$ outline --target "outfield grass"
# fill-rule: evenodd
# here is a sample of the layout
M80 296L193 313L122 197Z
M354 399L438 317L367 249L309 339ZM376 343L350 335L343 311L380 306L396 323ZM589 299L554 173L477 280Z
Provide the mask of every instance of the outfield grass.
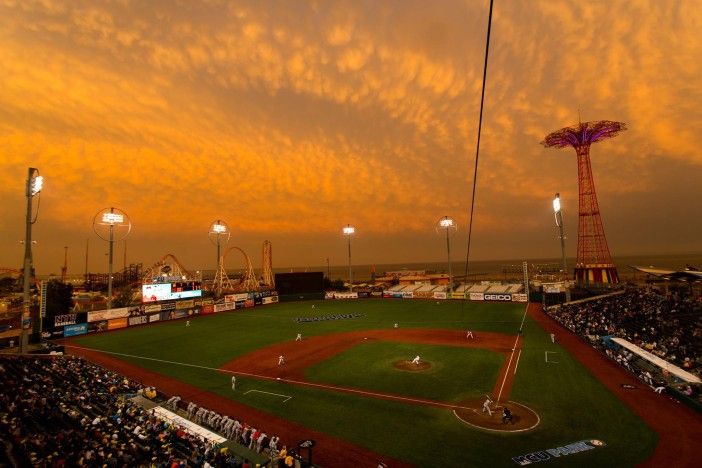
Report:
M505 435L483 432L464 425L448 410L247 378L237 378L237 392L231 392L228 376L209 370L126 357L127 361L284 418L420 466L516 466L511 457L587 439L602 439L608 446L548 462L548 466L577 465L633 466L647 458L656 444L656 434L557 344L552 344L547 334L536 324L527 320L524 329L524 346L511 398L532 408L541 415L541 424L530 433ZM79 338L78 344L110 351L216 368L247 352L294 338L298 331L308 336L358 330L391 328L395 322L402 327L466 329L516 334L523 315L524 305L424 301L378 300L319 302L288 303L196 318L187 329L182 320ZM491 390L503 356L483 350L405 343L373 342L356 346L307 370L308 380L445 401L455 401ZM392 359L409 359L417 353L437 364L430 372L409 373L391 370ZM357 319L296 324L293 318L343 313L361 313ZM243 394L250 388L293 396L288 403L256 393ZM558 363L544 363L544 351L555 351L549 356Z

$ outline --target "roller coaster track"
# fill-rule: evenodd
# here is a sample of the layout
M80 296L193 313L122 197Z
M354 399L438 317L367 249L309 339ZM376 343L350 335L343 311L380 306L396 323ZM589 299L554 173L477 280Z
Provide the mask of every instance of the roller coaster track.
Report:
M214 284L216 289L223 292L240 292L257 291L259 287L250 258L241 248L234 246L225 251L220 260L220 264L217 272L215 276ZM245 270L242 279L238 282L232 281L227 275L225 266L225 262L228 255L233 250L239 251L243 256L245 264Z
M185 280L194 280L198 278L188 270L187 270L173 254L169 253L165 255L149 268L145 269L142 278L144 282L151 282L155 278L161 276L165 273L168 277L176 276L182 278L183 276Z

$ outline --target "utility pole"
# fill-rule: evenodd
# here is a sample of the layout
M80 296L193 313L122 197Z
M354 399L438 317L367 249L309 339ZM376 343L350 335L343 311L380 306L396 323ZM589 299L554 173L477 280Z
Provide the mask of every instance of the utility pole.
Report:
M61 270L61 281L62 283L66 283L67 277L67 256L68 246L64 246L64 262L63 266Z

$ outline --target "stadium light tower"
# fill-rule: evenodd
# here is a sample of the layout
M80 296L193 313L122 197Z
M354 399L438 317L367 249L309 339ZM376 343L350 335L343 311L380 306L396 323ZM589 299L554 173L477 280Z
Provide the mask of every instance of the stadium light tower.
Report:
M439 220L438 225L438 229L445 230L446 234L447 261L448 263L449 285L449 289L452 290L453 284L450 250L450 234L456 231L457 227L453 219L448 216L445 216Z
M562 267L562 280L564 285L566 297L566 302L570 302L570 290L567 284L567 268L565 248L565 244L564 225L562 215L562 210L559 193L556 193L553 202L553 206L556 226L559 228L559 235L561 247Z
M108 275L107 310L111 309L112 301L113 267L113 250L114 242L123 240L128 236L131 230L131 223L125 212L113 207L100 210L95 216L93 220L93 228L98 236L109 243L108 266Z
M600 210L597 200L589 153L591 144L605 139L614 137L627 128L623 122L609 121L594 121L563 128L547 135L541 143L544 147L564 148L570 145L576 150L578 170L579 206L578 241L577 257L575 269L575 278L578 283L583 285L619 283L619 278L608 247L600 214Z
M23 354L28 351L28 329L31 323L30 306L31 306L30 285L32 274L32 225L36 222L38 215L38 201L37 203L36 214L32 215L32 202L34 197L39 195L43 187L43 177L39 175L38 169L29 167L25 193L27 199L25 243L25 249L23 267L23 310L21 324L19 348L20 353Z
M355 232L355 228L349 225L348 225L342 229L343 235L347 236L348 244L348 258L349 280L349 291L352 291L353 284L351 262L351 237Z
M217 258L214 283L215 291L218 298L221 294L224 273L223 259L221 257L221 245L226 243L230 240L231 233L226 222L219 219L212 223L208 236L210 240L217 248Z

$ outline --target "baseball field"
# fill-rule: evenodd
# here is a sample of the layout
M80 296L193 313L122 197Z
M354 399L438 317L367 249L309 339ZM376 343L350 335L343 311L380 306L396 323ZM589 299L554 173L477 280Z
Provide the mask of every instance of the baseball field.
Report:
M293 445L307 437L316 441L312 460L323 466L375 466L379 460L391 466L511 466L540 459L550 466L635 466L651 457L659 436L563 346L557 333L555 343L524 305L442 301L370 299L355 301L329 301L285 303L192 318L188 327L184 319L71 339L68 352L82 354L165 392L239 418ZM501 416L504 405L513 412L513 423L502 424ZM488 396L493 400L491 417L481 407ZM236 391L231 389L231 376L236 376ZM410 362L420 355L420 365Z

